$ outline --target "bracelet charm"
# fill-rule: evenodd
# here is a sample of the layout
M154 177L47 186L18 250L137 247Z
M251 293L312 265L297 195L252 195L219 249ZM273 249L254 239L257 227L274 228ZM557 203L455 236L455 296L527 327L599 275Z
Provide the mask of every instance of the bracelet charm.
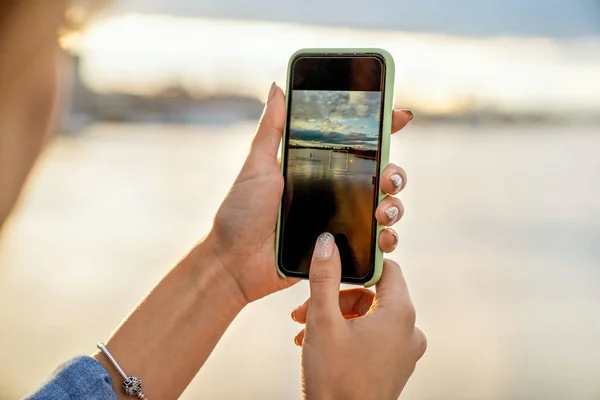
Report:
M125 394L129 396L136 397L140 400L148 400L144 393L142 391L142 383L141 379L135 376L128 376L124 371L119 365L112 355L103 343L98 343L97 346L100 351L106 356L113 366L121 376L124 381L122 385Z

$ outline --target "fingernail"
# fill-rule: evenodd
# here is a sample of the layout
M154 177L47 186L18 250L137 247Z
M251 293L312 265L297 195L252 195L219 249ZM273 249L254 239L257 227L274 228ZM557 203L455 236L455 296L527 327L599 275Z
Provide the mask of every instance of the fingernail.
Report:
M406 110L401 110L408 116L408 120L410 121L412 120L414 116L411 110L404 109Z
M391 180L393 184L396 189L400 189L402 185L403 181L401 176L397 174L394 174L391 176Z
M294 339L294 342L296 346L300 346L299 339L297 335Z
M296 310L295 310L291 312L291 317L294 322L297 322L295 315Z
M271 100L275 93L277 87L275 82L273 82L268 93L267 99L266 102L267 104Z
M388 229L389 232L393 235L394 239L394 245L397 245L399 242L399 237L396 231L392 229Z
M398 215L399 211L397 207L393 206L386 209L385 212L388 217L389 221L390 222L394 221Z
M314 251L313 258L319 260L324 260L328 259L332 256L333 252L333 248L334 238L330 233L323 233L317 239Z

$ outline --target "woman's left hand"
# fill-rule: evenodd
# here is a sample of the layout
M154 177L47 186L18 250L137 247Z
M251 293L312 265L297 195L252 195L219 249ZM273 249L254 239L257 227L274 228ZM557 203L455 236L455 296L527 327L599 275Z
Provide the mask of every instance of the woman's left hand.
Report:
M238 176L216 214L213 227L206 239L206 245L237 283L246 301L250 302L297 283L298 279L283 279L276 273L275 241L278 212L284 186L284 181L277 156L286 119L286 108L284 92L274 83L269 92L264 112L252 143L250 152ZM391 163L380 178L382 191L390 195L381 202L375 213L377 220L383 225L392 226L402 217L403 209L402 202L393 196L402 190L406 183L405 171ZM389 228L382 232L379 242L383 252L392 252L397 244L397 236L393 230ZM393 112L392 132L394 133L403 128L412 118L411 111L397 110Z

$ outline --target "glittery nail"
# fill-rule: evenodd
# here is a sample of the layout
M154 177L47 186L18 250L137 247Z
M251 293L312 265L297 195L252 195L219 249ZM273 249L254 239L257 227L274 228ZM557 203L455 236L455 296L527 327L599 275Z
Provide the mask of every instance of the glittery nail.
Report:
M411 112L413 111L408 110L404 109L406 110L401 110L408 116L408 120L411 121L414 117L413 113Z
M402 177L401 176L397 174L393 174L390 178L393 184L396 189L400 189L402 185L403 181Z
M394 221L398 215L399 211L397 207L393 206L386 209L385 212L388 217L389 221L390 222Z
M332 256L333 252L333 248L334 238L330 233L323 233L318 237L315 248L313 257L318 260L323 260L328 259Z
M397 245L399 242L399 237L396 231L392 229L388 229L389 232L393 235L394 239L394 245Z

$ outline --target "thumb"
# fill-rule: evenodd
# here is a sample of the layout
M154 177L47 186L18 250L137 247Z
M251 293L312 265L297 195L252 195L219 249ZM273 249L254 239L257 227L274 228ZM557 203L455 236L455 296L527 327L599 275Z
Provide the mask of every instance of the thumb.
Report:
M265 106L258 128L257 132L252 144L252 151L261 157L267 156L275 158L278 152L286 119L286 112L285 97L283 91L273 82L267 96Z
M341 277L341 263L339 253L333 236L329 233L323 233L317 239L309 272L310 290L309 317L316 316L321 316L330 318L336 315L341 315L339 307L339 293Z

